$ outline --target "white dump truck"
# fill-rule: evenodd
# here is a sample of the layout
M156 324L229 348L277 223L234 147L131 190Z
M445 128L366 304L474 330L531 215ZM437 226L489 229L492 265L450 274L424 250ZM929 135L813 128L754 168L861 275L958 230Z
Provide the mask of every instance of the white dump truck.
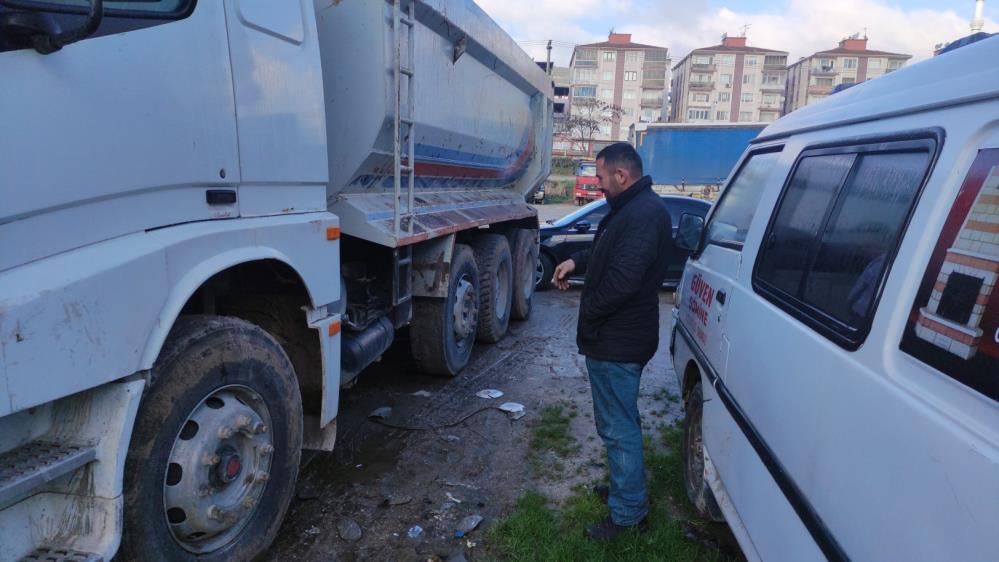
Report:
M327 450L333 447L340 390L387 350L405 326L415 362L424 372L455 376L468 362L474 341L496 342L511 321L530 314L538 249L538 215L524 202L550 171L552 80L471 0L0 0L0 560L244 560L261 553L273 540L293 493L302 447Z

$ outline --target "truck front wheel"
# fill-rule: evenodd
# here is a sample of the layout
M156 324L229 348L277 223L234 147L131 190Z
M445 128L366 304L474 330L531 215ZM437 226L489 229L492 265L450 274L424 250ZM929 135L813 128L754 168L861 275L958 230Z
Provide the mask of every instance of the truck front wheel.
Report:
M411 351L418 366L422 371L438 375L455 376L468 363L474 346L479 310L479 275L472 249L465 244L456 244L452 258L447 298L415 298L413 302L413 312L410 330Z
M151 373L144 398L140 405L126 461L124 489L125 511L121 556L129 560L250 560L267 548L276 536L295 487L301 454L303 417L300 393L293 366L280 345L264 330L243 320L225 317L195 316L178 319Z

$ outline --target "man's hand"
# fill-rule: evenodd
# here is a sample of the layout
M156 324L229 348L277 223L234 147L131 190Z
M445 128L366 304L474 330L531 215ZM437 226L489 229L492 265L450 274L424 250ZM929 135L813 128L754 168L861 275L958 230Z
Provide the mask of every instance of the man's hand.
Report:
M568 277L576 269L576 264L572 259L568 259L557 266L554 272L552 282L557 288L563 291L569 289L569 282Z

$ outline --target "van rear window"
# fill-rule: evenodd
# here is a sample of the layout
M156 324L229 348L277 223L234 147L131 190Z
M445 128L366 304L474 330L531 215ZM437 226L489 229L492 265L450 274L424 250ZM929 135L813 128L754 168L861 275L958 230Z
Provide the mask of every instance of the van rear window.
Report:
M901 343L902 350L971 388L999 402L999 293L996 289L999 272L999 149L981 150L973 164L951 209L930 259L908 319Z
M929 168L933 152L932 140L827 149L803 153L790 179L773 218L758 259L754 282L760 292L845 347L856 349L865 338L887 273Z

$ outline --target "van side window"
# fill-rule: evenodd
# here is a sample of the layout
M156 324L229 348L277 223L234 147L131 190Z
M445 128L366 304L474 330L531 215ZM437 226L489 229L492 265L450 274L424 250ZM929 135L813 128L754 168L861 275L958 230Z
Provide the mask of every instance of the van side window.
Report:
M751 154L721 195L707 227L706 243L718 245L741 251L765 185L775 168L781 149L772 150Z
M996 289L999 272L999 148L980 151L955 199L931 257L916 296L900 345L903 351L993 400L999 401L999 295Z
M800 158L778 206L761 250L754 276L754 285L761 294L845 347L855 349L866 336L882 286L927 173L933 154L933 141L910 142L807 151Z

